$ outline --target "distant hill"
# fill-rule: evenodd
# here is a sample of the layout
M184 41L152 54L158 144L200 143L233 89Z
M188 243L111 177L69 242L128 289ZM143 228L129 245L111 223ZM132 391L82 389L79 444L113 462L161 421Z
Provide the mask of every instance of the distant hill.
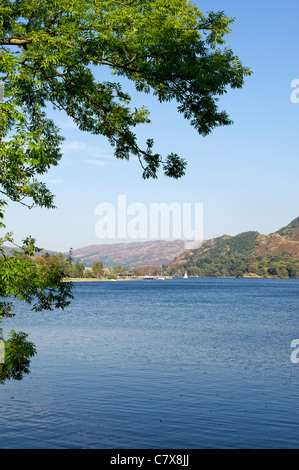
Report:
M148 265L161 266L168 263L185 250L185 241L181 240L172 241L156 240L155 241L137 242L124 243L102 244L92 245L73 250L73 256L85 264L85 266L90 266L97 261L101 261L105 267L112 267L116 265L121 265L125 267L138 267Z
M101 261L105 267L111 268L117 265L121 265L127 268L134 267L143 267L146 271L151 273L161 269L162 264L167 264L185 250L185 240L166 241L164 240L153 240L155 241L137 242L104 244L90 245L85 247L73 250L72 255L74 259L84 263L85 267L91 267L94 262ZM0 246L10 256L13 249L7 246ZM38 255L40 256L47 252L51 254L58 253L53 251L44 249ZM63 256L68 257L69 252L65 252Z
M246 232L235 236L226 235L205 241L199 249L185 251L165 266L163 272L176 276L182 276L186 270L190 276L209 277L256 277L299 278L299 216L289 224L276 232L268 235L263 235L255 231Z

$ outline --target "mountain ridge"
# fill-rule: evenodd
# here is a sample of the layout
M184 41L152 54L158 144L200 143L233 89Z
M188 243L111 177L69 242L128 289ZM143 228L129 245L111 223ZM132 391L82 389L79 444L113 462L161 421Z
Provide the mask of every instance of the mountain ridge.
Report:
M201 247L195 250L188 250L182 253L164 268L165 273L176 276L182 276L185 271L190 275L202 277L277 277L281 278L299 277L299 216L284 227L266 236L255 231L244 232L235 236L224 235L205 241Z
M102 261L105 267L112 267L119 264L125 267L138 267L146 265L152 265L161 266L168 263L185 250L185 240L179 240L170 241L164 240L151 240L153 241L138 242L120 243L106 244L90 245L73 250L72 254L75 259L78 259L87 266L91 266L95 261Z

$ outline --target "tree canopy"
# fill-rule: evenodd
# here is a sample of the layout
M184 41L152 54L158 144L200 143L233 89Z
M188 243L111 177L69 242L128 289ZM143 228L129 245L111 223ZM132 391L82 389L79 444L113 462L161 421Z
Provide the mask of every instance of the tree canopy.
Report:
M218 99L230 88L242 88L245 76L251 73L225 44L225 36L234 20L221 11L204 14L189 0L2 0L0 8L0 78L5 88L5 99L0 105L0 227L4 229L4 209L10 200L30 207L36 206L54 208L54 197L39 177L60 162L63 138L57 125L48 115L47 110L50 105L66 113L82 131L106 137L113 147L116 158L129 159L131 155L137 156L141 165L143 178L156 178L160 169L169 177L178 178L184 174L187 162L173 151L164 157L155 151L153 139L149 137L144 148L140 146L134 131L137 125L150 122L149 111L144 107L137 109L131 106L131 97L121 83L123 77L133 82L138 92L152 93L160 102L175 100L179 110L200 135L207 136L215 127L232 124L226 111L218 109ZM21 253L12 257L0 252L0 298L17 297L30 303L37 299L36 309L67 306L71 291L62 281L62 275L58 268L45 269L41 263L32 263L36 248L29 237L24 243ZM97 68L110 70L114 79L110 81L97 81L95 72ZM0 246L14 239L10 233L0 238ZM11 303L1 302L0 313L7 314Z
M1 52L0 73L5 86L6 101L2 106L1 119L2 154L6 154L6 171L2 172L1 184L10 198L19 199L20 194L31 197L35 203L51 207L53 202L48 190L34 179L34 174L42 174L52 165L57 165L60 158L62 138L55 123L47 117L46 106L50 103L72 118L80 130L105 136L113 146L116 158L127 159L133 154L138 157L142 166L144 178L157 177L158 168L162 167L166 175L177 178L184 174L186 162L175 153L171 153L164 158L153 150L154 142L150 137L144 150L139 145L133 130L137 125L149 122L149 112L145 107L130 109L131 97L116 80L100 82L95 79L94 67L108 67L115 76L124 76L135 84L136 90L154 94L160 102L174 100L178 102L178 110L201 135L208 135L216 126L229 125L231 121L226 111L219 111L217 105L218 98L226 92L228 87L239 88L243 86L244 76L250 73L228 47L222 47L233 19L225 16L224 12L209 12L206 16L188 0L12 0L4 0L0 9L1 20L0 41ZM10 139L3 139L11 133Z
M95 262L94 262L91 269L93 274L97 277L100 277L103 273L103 263L99 261Z

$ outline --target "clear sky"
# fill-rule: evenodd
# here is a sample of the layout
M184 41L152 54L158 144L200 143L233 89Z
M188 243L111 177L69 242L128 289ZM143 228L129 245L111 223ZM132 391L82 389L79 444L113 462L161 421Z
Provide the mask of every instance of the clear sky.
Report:
M299 7L298 0L281 1L275 0L253 0L249 2L233 0L205 0L196 2L203 12L221 10L236 18L231 35L227 36L227 43L239 57L244 65L250 67L254 73L246 79L242 90L230 90L221 103L235 123L231 126L215 129L211 135L202 138L177 112L175 103L159 104L153 97L136 94L129 83L133 106L147 105L151 113L152 124L141 126L138 133L141 139L154 138L156 150L163 154L174 152L188 160L186 176L177 181L162 176L157 180L143 181L139 162L115 160L110 144L102 137L89 135L78 131L64 114L56 112L55 117L66 139L63 148L64 155L59 166L50 171L43 179L55 195L56 210L49 210L36 208L30 211L23 206L11 205L6 213L6 228L13 231L18 242L30 235L37 239L37 245L51 250L66 251L71 247L75 249L92 244L122 241L126 240L103 240L96 236L95 227L99 217L94 213L98 203L107 202L117 206L118 195L126 195L128 204L138 202L147 206L154 202L203 203L203 235L205 239L220 236L224 234L233 235L250 230L256 230L266 235L286 225L299 215L298 153L299 105L291 101L291 82L299 78L298 27Z

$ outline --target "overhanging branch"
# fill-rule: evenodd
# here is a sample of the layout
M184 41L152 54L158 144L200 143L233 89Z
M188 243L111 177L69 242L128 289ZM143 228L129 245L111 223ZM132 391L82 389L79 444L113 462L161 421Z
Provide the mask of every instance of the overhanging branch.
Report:
M30 44L34 42L33 39L27 38L26 39L11 37L13 38L0 38L0 45L8 45L25 46L26 44Z

